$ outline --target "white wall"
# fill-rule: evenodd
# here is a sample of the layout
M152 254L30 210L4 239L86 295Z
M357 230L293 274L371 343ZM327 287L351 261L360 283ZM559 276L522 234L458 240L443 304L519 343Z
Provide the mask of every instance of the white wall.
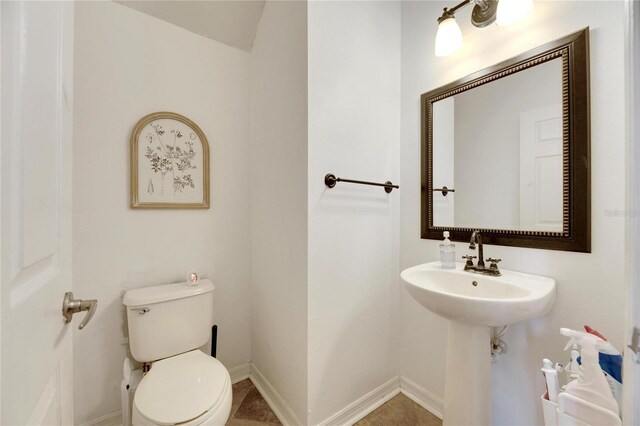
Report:
M433 120L435 124L433 128L433 188L441 188L445 186L452 189L456 188L455 175L456 170L455 163L455 118L457 105L453 96L437 102L433 104ZM440 192L433 192L433 222L435 226L453 226L455 213L455 192L449 193L445 196Z
M252 239L251 255L252 269L251 305L252 309L252 361L303 423L306 418L307 391L307 143L307 2L286 2L268 1L265 6L251 56L251 184L252 213L251 217Z
M401 181L403 185L401 212L401 268L438 259L437 241L420 240L420 154L419 95L470 73L587 26L591 27L591 56L592 254L490 246L485 247L485 254L504 259L500 267L554 277L558 283L557 299L553 311L545 317L513 326L505 336L510 350L493 368L494 422L499 425L519 425L542 424L539 401L543 386L539 370L542 357L546 356L556 361L567 360L563 352L564 340L557 331L560 326L578 328L587 323L598 329L620 349L623 345L625 286L623 282L624 256L624 218L607 215L605 210L625 209L624 125L620 124L624 115L623 2L536 2L534 12L522 22L509 27L492 27L482 30L471 27L467 9L457 14L466 45L456 55L438 59L433 54L437 18L449 3L433 2L405 2L402 7L402 108ZM446 337L446 322L423 309L403 290L402 295L402 374L438 396L443 396ZM457 243L458 255L466 253L466 244Z
M249 111L249 54L202 37L113 2L77 2L76 7L74 154L74 292L77 297L99 299L98 312L85 330L74 332L75 381L75 422L81 423L120 409L119 383L127 345L123 340L126 333L120 295L125 289L184 280L188 272L195 270L215 283L215 322L219 325L218 348L219 359L230 368L250 361L249 286L250 282ZM165 110L178 112L194 120L207 136L211 149L211 209L205 210L130 210L129 205L129 139L132 128L139 118L151 112Z
M308 15L309 83L309 339L309 411L308 424L318 424L398 374L397 327L399 287L398 252L398 213L400 196L406 187L387 195L383 189L342 183L330 190L323 183L325 174L331 172L346 178L397 182L399 174L400 96L400 4L396 2L345 2L310 2Z

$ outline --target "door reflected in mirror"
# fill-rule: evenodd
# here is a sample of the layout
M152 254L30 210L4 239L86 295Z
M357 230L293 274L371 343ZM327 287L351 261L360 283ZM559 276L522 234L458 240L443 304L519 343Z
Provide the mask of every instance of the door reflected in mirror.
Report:
M562 58L556 58L538 65L448 97L433 103L433 189L447 187L455 192L435 191L433 195L433 225L441 227L474 228L532 231L563 232L563 135L562 131L563 71Z

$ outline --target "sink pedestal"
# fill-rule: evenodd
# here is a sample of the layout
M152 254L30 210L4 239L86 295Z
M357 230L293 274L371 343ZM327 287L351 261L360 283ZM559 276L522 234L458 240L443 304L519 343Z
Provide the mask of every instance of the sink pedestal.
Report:
M449 324L448 337L443 422L443 426L476 425L492 425L492 365L490 353L491 328L484 326L474 326L451 320Z
M502 270L502 276L489 276L466 272L464 263L457 263L455 269L442 269L440 262L432 262L404 269L400 275L410 295L425 308L449 320L443 423L447 426L472 425L492 425L492 395L491 326L513 324L543 315L550 310L555 298L556 284L554 279L511 271Z

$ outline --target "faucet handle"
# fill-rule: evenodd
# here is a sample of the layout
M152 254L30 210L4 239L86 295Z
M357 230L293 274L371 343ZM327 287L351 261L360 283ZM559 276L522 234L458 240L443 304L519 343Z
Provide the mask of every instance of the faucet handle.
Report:
M473 259L477 258L477 256L469 255L465 255L461 257L464 259L466 259L466 266L473 266Z
M503 259L497 258L488 258L487 261L490 262L490 268L494 268L496 269L498 268L497 264Z

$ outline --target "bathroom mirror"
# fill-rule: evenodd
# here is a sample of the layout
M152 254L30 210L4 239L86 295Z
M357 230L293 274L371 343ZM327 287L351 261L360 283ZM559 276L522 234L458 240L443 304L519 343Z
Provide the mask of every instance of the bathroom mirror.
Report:
M422 95L422 239L442 239L442 232L448 230L455 241L468 241L473 230L480 229L484 243L585 252L590 252L590 190L588 28L582 30Z

